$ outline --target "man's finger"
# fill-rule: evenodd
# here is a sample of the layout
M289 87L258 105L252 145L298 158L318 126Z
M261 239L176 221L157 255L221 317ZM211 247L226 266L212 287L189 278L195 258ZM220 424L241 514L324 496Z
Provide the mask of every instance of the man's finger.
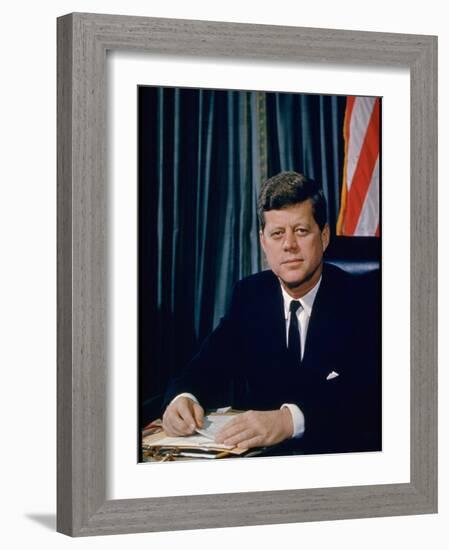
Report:
M183 413L180 406L182 404L176 402L168 407L163 417L163 423L164 431L166 431L167 435L174 436L183 436L192 434L195 429L192 425L194 422L192 416L190 421L183 418Z
M217 434L215 440L219 443L223 443L224 440L235 435L243 430L247 427L247 423L243 420L239 418L236 418L226 424Z
M196 424L196 426L201 428L203 425L204 411L202 407L196 403L194 403L193 408L194 419Z
M240 446L240 443L244 442L254 437L255 437L254 431L249 428L240 431L232 436L225 438L223 442L225 445L234 446Z
M187 428L181 418L177 414L170 410L164 417L163 422L163 428L167 435L172 436L179 436L186 435L186 430Z
M164 418L163 423L163 429L166 434L166 435L171 437L176 436L183 435L170 420L169 418Z
M171 425L179 432L179 434L185 435L186 434L190 431L190 427L188 423L176 412L174 412L170 418Z
M178 416L182 419L186 426L190 430L190 434L194 432L197 426L192 410L192 406L193 402L190 400L182 400L179 404L177 410Z

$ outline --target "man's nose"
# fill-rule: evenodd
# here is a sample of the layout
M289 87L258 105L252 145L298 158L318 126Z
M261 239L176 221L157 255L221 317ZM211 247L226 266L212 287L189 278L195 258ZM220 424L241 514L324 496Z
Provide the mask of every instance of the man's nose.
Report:
M299 246L298 245L295 234L293 231L286 231L284 240L283 245L284 250L290 250L295 249Z

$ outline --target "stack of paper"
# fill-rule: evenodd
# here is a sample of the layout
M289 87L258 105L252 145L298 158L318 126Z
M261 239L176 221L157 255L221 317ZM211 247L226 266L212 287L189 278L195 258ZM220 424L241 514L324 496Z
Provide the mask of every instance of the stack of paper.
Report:
M155 447L172 448L203 452L212 451L227 451L231 454L239 455L244 453L245 450L215 442L215 437L219 430L235 416L234 414L215 414L204 416L203 427L198 429L195 435L179 437L167 437L164 431L143 437L142 443L144 449L150 449ZM203 456L213 458L217 455L212 454L209 456ZM186 452L181 453L186 457Z

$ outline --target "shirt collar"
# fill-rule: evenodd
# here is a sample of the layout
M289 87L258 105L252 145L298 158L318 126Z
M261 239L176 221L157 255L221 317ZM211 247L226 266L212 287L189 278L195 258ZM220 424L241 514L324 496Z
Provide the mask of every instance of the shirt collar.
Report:
M299 299L304 310L308 317L310 317L314 301L319 288L321 282L322 276L320 276L319 280L313 288L307 293ZM287 321L290 309L290 302L295 299L286 292L281 283L280 284L283 298L284 306L284 316Z

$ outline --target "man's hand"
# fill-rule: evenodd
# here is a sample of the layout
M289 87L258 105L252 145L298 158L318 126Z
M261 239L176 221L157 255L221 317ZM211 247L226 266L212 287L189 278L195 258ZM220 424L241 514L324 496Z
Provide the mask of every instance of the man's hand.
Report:
M184 436L191 435L196 432L197 427L203 427L204 409L198 404L191 399L183 396L178 398L167 407L163 416L163 429L168 436Z
M292 436L293 430L293 423L291 414L287 407L279 410L267 411L249 411L238 415L220 430L215 439L216 443L222 443L247 449L254 447L275 445Z

